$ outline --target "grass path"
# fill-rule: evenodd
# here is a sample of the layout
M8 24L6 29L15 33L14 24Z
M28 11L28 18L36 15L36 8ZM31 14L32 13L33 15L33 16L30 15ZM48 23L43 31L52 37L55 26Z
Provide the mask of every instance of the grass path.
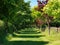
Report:
M27 37L29 38L23 37L24 38L20 37L14 37L14 36L10 38L12 39L9 39L9 43L7 44L5 45L9 45L8 44L11 45L44 45L49 43L49 42L45 37L45 35L39 34L26 34L27 35L29 36L33 35L31 36L35 36L38 35L40 37ZM18 36L23 36L21 35L25 36L25 35L25 34L19 34ZM16 33L16 35L17 35L17 34Z
M14 36L10 35L8 39L8 43L5 45L60 45L60 33L56 33L56 31L52 30L54 28L51 28L52 32L51 30L51 35L48 35L48 31L46 30L45 32L37 34L20 34L14 33L15 35Z

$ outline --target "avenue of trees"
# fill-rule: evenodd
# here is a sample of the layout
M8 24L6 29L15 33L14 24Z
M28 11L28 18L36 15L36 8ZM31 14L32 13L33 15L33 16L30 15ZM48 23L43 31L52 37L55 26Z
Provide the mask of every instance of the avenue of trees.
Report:
M34 9L37 7L37 6L31 9L30 6L30 2L24 2L24 0L0 0L0 40L5 37L8 33L14 33L12 32L17 31L21 29L35 27L39 27L40 25L45 26L46 25L47 26L46 22L47 23L46 19L47 20L46 18L42 16L43 14L43 13L47 13L49 15L47 16L52 16L53 18L50 23L50 26L57 27L59 27L60 25L60 0L49 0L47 5L41 10L45 11L42 13L38 11ZM40 19L40 23L38 24L37 25L36 20L38 20L39 19ZM37 22L38 22L39 21L37 21ZM32 26L33 25L35 26ZM2 35L3 35L3 36L2 37Z

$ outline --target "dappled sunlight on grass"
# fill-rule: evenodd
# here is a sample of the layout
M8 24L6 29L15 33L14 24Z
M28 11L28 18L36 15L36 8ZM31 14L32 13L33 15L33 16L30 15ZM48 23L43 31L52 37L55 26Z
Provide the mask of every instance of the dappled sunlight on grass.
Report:
M55 29L51 30L50 36L48 33L48 29L47 28L45 32L42 32L37 34L33 33L35 34L19 34L16 32L15 32L11 35L10 33L9 36L7 38L9 43L8 44L13 45L17 45L18 42L18 45L22 45L21 44L23 45L59 45L60 43L59 44L60 40L60 33L57 33ZM49 42L45 44L43 44L45 42ZM10 44L10 43L11 43L12 44ZM24 43L25 44L23 44L23 43ZM43 41L43 42L42 42L42 41Z

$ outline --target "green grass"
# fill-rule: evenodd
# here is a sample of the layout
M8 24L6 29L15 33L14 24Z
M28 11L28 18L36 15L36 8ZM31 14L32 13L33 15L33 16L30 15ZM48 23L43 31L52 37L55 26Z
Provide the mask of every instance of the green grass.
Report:
M41 33L35 34L36 33L32 34L19 34L15 32L12 34L16 35L14 36L10 34L9 35L8 37L5 37L9 40L4 44L7 45L60 45L60 32L58 33L57 33L55 28L52 28L51 31L50 36L48 33L48 29L46 29L46 31ZM38 36L38 37L37 38L37 36Z

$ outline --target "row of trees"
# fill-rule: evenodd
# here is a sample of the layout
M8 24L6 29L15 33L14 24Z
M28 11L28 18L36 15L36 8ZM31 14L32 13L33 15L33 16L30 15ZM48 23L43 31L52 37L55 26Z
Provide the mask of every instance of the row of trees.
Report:
M24 0L0 0L0 25L1 23L0 28L0 39L2 44L4 42L5 38L9 32L10 33L12 34L14 31L20 30L22 28L29 27L29 26L31 23L32 18L31 15L30 6L30 2L24 2ZM3 36L2 37L2 35L3 35Z
M32 18L30 13L31 13L29 4L30 2L25 3L24 0L17 0L19 1L13 0L1 0L0 3L1 3L0 6L1 7L0 10L1 8L0 13L0 19L4 21L6 25L6 29L8 32L8 23L12 25L17 29L20 30L17 28L24 28L25 26L23 25L28 25L30 22Z
M13 33L15 31L22 29L22 28L28 28L28 27L31 27L32 24L34 24L34 25L37 24L36 22L41 22L39 23L41 25L42 22L45 25L46 24L46 18L41 15L43 15L43 13L47 13L48 14L48 16L52 16L53 17L53 21L51 21L51 25L54 24L53 26L57 25L57 26L60 26L59 24L60 24L60 1L59 0L55 0L53 1L53 0L49 0L47 5L42 9L44 12L42 13L34 9L38 9L35 7L34 8L30 9L30 2L24 2L24 0L0 0L0 23L1 25L0 25L0 31L1 33L0 33L0 36L2 36L2 34L6 36L7 35L7 33ZM35 21L37 20L40 19L40 21ZM39 18L37 19L37 18ZM2 24L4 24L2 25ZM59 23L59 24L58 24ZM1 39L1 38L0 39Z
M40 19L38 20L43 20L39 22L45 21L44 22L42 22L46 24L47 23L49 27L49 35L50 33L50 26L53 26L58 28L60 25L60 14L59 16L60 12L60 2L59 4L60 1L58 0L57 1L55 0L54 1L50 0L49 0L47 5L45 7L41 8L40 8L42 5L39 7L35 7L33 10L35 11L32 11L34 16L35 16L36 19L36 17ZM38 25L40 25L43 23L40 24ZM35 12L36 12L36 13L35 14ZM38 15L39 15L39 16L38 17Z

